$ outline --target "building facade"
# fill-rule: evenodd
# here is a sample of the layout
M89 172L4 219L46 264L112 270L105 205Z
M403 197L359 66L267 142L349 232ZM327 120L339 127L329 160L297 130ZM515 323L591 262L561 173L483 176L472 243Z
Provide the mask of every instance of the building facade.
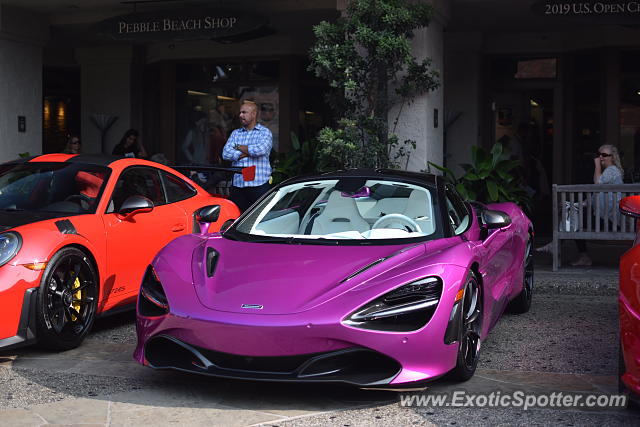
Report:
M322 97L327 85L307 72L307 52L314 40L312 27L320 21L336 19L345 9L345 0L195 1L174 3L124 2L112 0L86 0L73 5L57 0L0 0L0 160L5 161L26 153L62 151L67 133L81 133L84 152L110 152L128 128L139 129L148 152L164 154L172 163L215 163L228 132L237 126L237 99L250 98L258 102L262 122L273 131L277 151L288 151L292 132L307 139L328 122L329 110ZM405 167L412 170L425 170L429 161L460 170L459 164L471 161L471 145L490 147L496 140L512 147L513 155L525 160L531 192L545 198L551 183L590 182L594 153L602 142L620 146L628 180L635 179L640 157L640 19L639 1L551 0L433 0L436 13L428 28L416 32L412 47L417 58L430 57L441 76L441 88L420 97L403 111L397 130L400 137L418 142Z

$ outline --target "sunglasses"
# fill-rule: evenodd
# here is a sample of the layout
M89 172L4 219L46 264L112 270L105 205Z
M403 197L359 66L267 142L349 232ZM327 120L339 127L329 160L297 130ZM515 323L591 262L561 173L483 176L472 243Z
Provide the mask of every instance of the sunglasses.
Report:
M609 157L613 156L611 155L613 154L599 152L598 155L600 157L605 157L603 158Z

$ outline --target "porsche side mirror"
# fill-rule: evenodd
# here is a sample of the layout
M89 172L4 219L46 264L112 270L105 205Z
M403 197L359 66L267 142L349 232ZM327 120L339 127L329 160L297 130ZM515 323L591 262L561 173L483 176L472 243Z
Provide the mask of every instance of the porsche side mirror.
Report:
M619 203L619 208L621 213L625 215L633 217L638 218L640 217L640 194L635 196L629 196L622 199Z
M143 213L151 212L153 210L154 206L153 202L149 199L143 196L138 195L134 195L129 197L125 199L117 213L125 218L122 219L126 220L138 214Z
M504 212L495 210L491 210L487 209L487 210L482 211L481 217L482 221L482 226L488 229L495 229L504 227L509 225L512 221L508 214Z

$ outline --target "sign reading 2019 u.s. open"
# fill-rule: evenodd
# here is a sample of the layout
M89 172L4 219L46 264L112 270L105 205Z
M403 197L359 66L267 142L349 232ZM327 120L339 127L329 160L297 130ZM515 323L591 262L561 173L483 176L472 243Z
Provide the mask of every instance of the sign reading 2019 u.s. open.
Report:
M135 13L127 15L112 17L97 24L96 31L99 35L117 40L138 42L153 41L170 41L230 38L256 32L266 26L266 19L255 15L248 15L243 12L223 11L216 9L195 9L188 10L142 13Z
M538 15L556 19L564 18L575 19L580 19L590 23L613 24L636 24L640 23L640 0L544 0L536 2L532 6L532 11Z

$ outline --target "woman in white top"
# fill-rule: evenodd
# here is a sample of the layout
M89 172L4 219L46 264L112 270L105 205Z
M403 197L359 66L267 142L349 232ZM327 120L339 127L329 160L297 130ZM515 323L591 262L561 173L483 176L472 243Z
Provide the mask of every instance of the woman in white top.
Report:
M614 145L606 144L600 147L598 151L598 155L594 160L594 171L593 180L594 184L623 184L623 170L618 150ZM602 194L598 194L597 202L599 206L599 212L609 212L607 220L611 220L615 213L616 205L619 201L620 197L605 200L606 195ZM577 260L570 264L574 266L589 266L593 263L587 252L585 240L575 240L578 249L579 255Z
M600 147L594 161L594 167L593 184L623 184L623 170L618 150L614 145L606 144ZM620 194L616 198L612 198L605 200L605 194L599 194L595 203L598 203L600 212L608 212L610 216L606 219L611 221L615 213L616 206L620 199ZM574 266L592 266L592 261L587 252L585 240L575 240L579 255L577 260L570 264ZM540 252L551 252L552 248L552 244L550 243L536 250ZM608 204L608 209L605 209L605 204Z
M594 160L595 169L594 170L594 184L623 184L623 171L619 154L617 149L615 146L607 144L600 147L598 151L598 156Z

